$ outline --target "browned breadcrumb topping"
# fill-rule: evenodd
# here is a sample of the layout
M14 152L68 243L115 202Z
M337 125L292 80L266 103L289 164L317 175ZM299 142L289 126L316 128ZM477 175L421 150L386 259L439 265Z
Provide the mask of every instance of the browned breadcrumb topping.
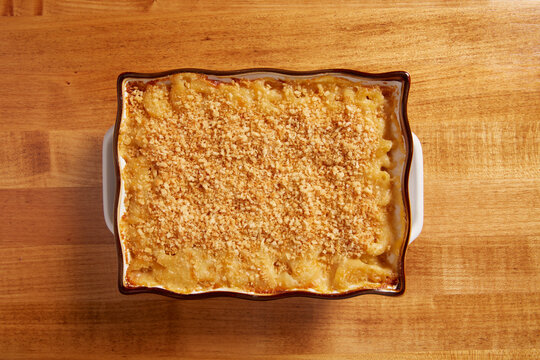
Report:
M231 82L208 80L204 75L180 74L151 82L129 81L126 88L125 111L119 134L119 152L125 163L122 172L125 191L125 211L120 223L122 240L129 254L127 276L130 285L160 286L183 294L224 288L253 293L272 293L295 289L309 289L325 293L361 288L385 287L396 282L396 270L387 257L395 236L389 213L393 211L391 177L385 169L392 166L388 153L393 142L384 138L393 106L379 86L366 87L347 80L328 76L310 80L236 79Z

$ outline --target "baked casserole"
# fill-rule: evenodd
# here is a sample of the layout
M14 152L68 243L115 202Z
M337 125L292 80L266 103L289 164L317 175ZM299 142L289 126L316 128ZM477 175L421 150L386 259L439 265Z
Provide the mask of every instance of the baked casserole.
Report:
M400 257L407 234L407 215L402 189L403 162L396 156L406 152L398 118L399 90L390 85L360 82L334 74L305 77L221 77L192 72L180 72L153 79L130 79L123 82L122 115L117 129L119 168L122 187L119 195L118 234L122 247L123 263L123 287L128 288L156 288L183 295L223 291L249 295L266 296L298 291L320 294L344 294L367 289L396 290L400 280Z

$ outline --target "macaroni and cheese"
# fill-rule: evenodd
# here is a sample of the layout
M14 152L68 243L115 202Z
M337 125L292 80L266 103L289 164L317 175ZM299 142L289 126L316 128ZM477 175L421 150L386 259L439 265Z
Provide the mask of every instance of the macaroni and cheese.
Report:
M119 230L125 253L125 282L128 287L159 287L181 294L188 294L220 290L262 295L301 290L324 294L346 292L359 289L394 288L398 282L397 256L402 235L395 225L395 212L400 209L399 180L390 175L389 169L395 165L389 153L395 141L389 134L396 104L388 94L391 89L373 85L367 86L335 76L321 76L310 79L210 79L204 74L182 73L151 81L133 80L125 83L124 114L119 128L118 152L124 163L121 174L125 195L122 199L124 210L119 219Z

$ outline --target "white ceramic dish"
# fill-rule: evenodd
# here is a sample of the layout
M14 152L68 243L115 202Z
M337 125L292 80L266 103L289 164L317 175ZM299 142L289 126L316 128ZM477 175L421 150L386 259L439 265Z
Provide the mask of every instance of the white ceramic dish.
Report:
M125 210L123 205L125 196L122 178L114 172L121 171L125 163L124 158L118 157L118 169L115 160L115 139L114 128L109 129L104 139L103 152L103 194L104 214L107 225L116 238L119 252L119 288L122 293L127 294L142 292L152 292L179 298L200 298L218 296L230 296L258 300L274 299L291 296L307 296L323 298L341 298L370 293L386 295L401 295L405 289L404 257L407 246L420 234L423 223L423 169L422 148L419 140L411 131L407 119L406 108L410 79L406 72L396 72L381 74L371 74L341 69L300 72L272 69L254 69L225 72L194 69L180 69L161 73L151 74L125 73L118 77L118 112L116 126L119 126L124 117L126 87L129 82L161 81L168 82L168 75L184 72L204 73L211 80L228 82L235 78L252 79L261 78L290 79L309 79L315 76L328 75L339 77L366 85L379 85L396 90L391 92L397 104L395 111L397 122L392 124L390 130L403 141L403 146L393 147L389 155L397 161L397 165L389 170L391 175L400 179L404 202L396 210L396 220L405 212L409 229L400 229L406 236L399 261L399 281L396 288L362 289L342 293L320 294L307 290L292 290L269 296L261 296L253 294L233 291L225 288L201 293L177 294L160 287L130 287L126 285L125 278L129 255L125 250L118 226L114 221L121 218ZM116 198L118 198L118 208L114 209Z

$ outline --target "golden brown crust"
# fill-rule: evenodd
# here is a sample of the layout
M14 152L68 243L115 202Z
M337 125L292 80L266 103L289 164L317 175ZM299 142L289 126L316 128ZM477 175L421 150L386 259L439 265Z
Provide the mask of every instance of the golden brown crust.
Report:
M367 87L339 78L325 77L309 80L236 80L225 83L194 74L179 74L157 82L130 82L126 85L125 116L121 124L119 139L119 152L126 164L122 171L126 194L124 201L126 212L120 221L121 237L130 256L126 277L131 285L159 286L181 293L225 289L261 294L277 293L294 289L309 289L323 293L392 286L397 280L395 264L388 261L387 255L397 235L391 226L392 196L392 179L384 169L392 166L388 153L393 143L385 137L391 109L384 89L374 86Z

